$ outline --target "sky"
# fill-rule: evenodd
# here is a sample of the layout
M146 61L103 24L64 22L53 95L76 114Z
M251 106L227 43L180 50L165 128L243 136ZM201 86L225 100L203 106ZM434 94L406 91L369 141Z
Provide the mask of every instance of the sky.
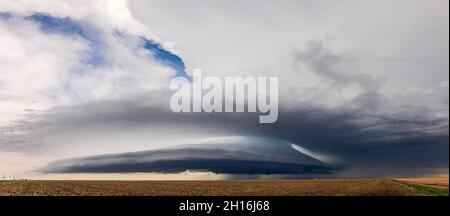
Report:
M449 119L449 4L447 0L313 0L247 0L239 1L217 0L80 0L0 0L0 177L19 176L25 178L75 178L74 173L89 179L88 174L109 178L113 175L140 173L135 179L142 179L142 173L152 174L154 178L166 179L167 175L177 179L206 178L247 178L320 177L327 178L420 176L448 173ZM174 113L170 110L169 101L173 91L169 89L170 79L180 76L189 78L196 67L202 69L203 75L223 78L231 76L279 77L279 120L272 124L258 124L256 113Z

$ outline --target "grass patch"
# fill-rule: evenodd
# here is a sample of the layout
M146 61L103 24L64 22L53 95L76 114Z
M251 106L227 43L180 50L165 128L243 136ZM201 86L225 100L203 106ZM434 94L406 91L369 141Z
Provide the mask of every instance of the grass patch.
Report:
M449 191L448 190L435 188L428 186L420 184L411 183L397 180L391 180L398 183L415 189L425 194L425 195L438 196L447 196L449 195Z

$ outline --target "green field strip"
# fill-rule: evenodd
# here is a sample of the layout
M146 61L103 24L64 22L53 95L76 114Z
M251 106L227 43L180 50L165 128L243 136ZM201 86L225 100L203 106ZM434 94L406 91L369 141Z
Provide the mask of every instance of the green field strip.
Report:
M428 186L420 184L413 183L397 180L392 180L392 181L397 183L417 190L421 192L426 195L435 196L449 196L449 192L448 190L435 188Z

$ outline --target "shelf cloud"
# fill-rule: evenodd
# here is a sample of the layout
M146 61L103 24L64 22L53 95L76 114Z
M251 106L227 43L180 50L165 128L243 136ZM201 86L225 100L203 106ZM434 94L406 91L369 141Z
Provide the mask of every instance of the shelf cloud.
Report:
M209 143L203 143L195 145L185 145L166 149L117 154L102 155L64 160L53 162L41 170L42 172L55 173L109 173L132 172L140 172L179 173L188 171L207 172L211 172L221 174L327 174L339 168L335 165L327 164L308 155L295 150L292 145L284 141L278 140L260 138L242 137L232 137L234 138L208 139Z

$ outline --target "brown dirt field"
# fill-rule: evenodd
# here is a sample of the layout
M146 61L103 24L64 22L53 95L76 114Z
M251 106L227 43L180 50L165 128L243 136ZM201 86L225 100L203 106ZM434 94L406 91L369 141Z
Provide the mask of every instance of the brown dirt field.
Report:
M446 177L439 177L419 178L401 178L396 180L398 180L411 183L424 185L435 188L442 189L449 189L449 180L448 176Z
M156 195L163 196L185 195L190 196L220 196L224 195L237 196L256 196L254 195L265 196L300 195L337 196L387 196L410 195L425 195L413 188L388 180L266 180L256 180L254 181L0 181L0 195L6 196L11 195L22 195L31 196L36 195L53 196L63 195L102 196L152 196Z

